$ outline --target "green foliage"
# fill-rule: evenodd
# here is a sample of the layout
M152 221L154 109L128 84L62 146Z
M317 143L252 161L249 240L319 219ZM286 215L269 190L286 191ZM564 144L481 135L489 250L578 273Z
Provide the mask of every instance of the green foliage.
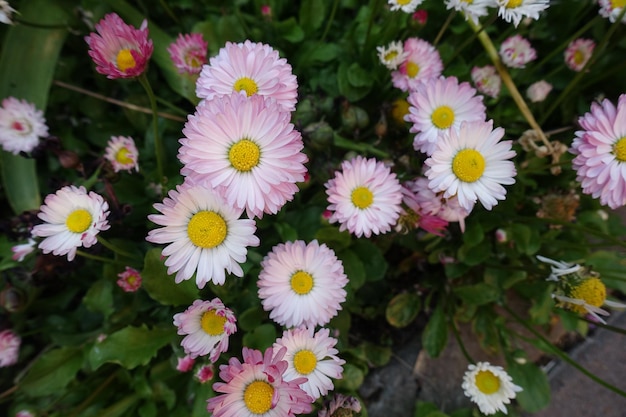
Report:
M437 358L446 345L448 338L448 326L443 307L440 303L434 310L422 334L422 344L425 351L433 358Z
M533 413L538 411L545 407L550 402L550 389L548 379L544 372L535 365L530 363L521 364L511 359L508 363L507 371L513 379L514 383L522 387L524 390L517 394L517 400L522 407L527 411Z

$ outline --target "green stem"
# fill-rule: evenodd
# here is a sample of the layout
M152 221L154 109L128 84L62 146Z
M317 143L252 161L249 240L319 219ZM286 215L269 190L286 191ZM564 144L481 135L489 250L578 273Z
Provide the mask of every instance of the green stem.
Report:
M165 184L163 166L164 163L163 146L158 130L158 114L155 94L152 89L144 71L138 78L139 82L144 88L149 98L153 115L153 127L155 146L155 152L157 163L158 184Z
M43 24L25 20L20 18L16 16L14 19L15 22L25 26L42 29L72 29L66 24Z
M339 0L334 0L333 5L330 16L328 20L321 38L320 37L320 42L324 42L325 39L330 30L332 24L334 20L336 12L338 8Z
M137 256L134 254L132 254L121 249L115 245L109 242L105 239L102 237L98 235L97 238L98 242L102 244L105 247L115 253L121 256L129 258L134 258Z
M443 35L456 15L456 10L453 9L444 23L441 27L433 43L434 46L437 46Z
M574 316L578 319L594 325L595 326L606 329L606 330L621 334L626 335L626 329L624 329L606 324L594 321L582 316L580 316L577 314L572 313L566 310L564 311Z
M367 30L366 33L365 40L363 44L364 50L368 50L369 40L370 35L376 13L380 6L380 4L379 6L380 0L374 0L374 4L370 13Z
M107 263L119 265L124 264L124 262L121 262L113 259L101 257L96 255L94 255L77 249L76 254L85 258Z
M475 364L475 362L465 347L455 322L453 318L451 316L450 318L450 327L459 347L460 348L462 353L470 364Z
M112 383L117 376L117 371L109 375L90 395L80 404L78 406L70 416L70 417L74 417L79 416L86 407L105 389L108 385Z

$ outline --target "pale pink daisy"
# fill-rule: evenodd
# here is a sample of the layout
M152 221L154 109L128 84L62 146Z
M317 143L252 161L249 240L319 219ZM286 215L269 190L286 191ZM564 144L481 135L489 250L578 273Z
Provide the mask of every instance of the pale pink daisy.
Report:
M218 395L208 399L207 411L214 417L237 417L241 416L256 417L294 417L299 414L305 414L312 411L312 399L298 385L306 381L304 377L287 382L282 378L288 366L287 361L283 360L286 349L275 352L270 347L263 352L243 347L243 363L234 357L230 359L227 365L221 365L219 375L224 382L217 382L213 384L213 389Z
M390 70L396 70L399 65L404 62L408 54L404 51L402 41L393 41L386 46L378 46L377 49L378 55L380 62L384 65Z
M179 158L185 165L180 172L184 175L189 175L200 181L207 182L213 188L221 191L228 204L236 208L246 210L248 217L262 217L263 213L276 214L287 201L291 201L299 189L296 184L305 180L307 156L302 151L304 146L301 135L290 122L291 114L285 111L272 99L257 95L247 98L239 93L204 101L198 106L194 115L190 115L183 129L184 138L180 140Z
M407 91L414 90L422 81L426 81L439 76L443 70L443 64L438 51L435 47L426 41L418 38L413 37L407 39L404 43L404 51L407 55L406 59L397 70L391 73L392 81L393 85L403 91Z
M503 41L500 47L499 54L503 63L510 68L524 68L526 64L536 59L537 57L535 49L531 45L529 41L520 35L517 34L510 37Z
M90 49L88 53L95 63L97 72L104 75L111 79L122 78L132 78L144 73L154 49L152 41L148 39L148 33L147 20L144 19L139 29L127 24L116 13L108 13L95 27L97 33L92 33L84 38Z
M173 318L173 323L177 328L178 335L185 335L181 343L186 354L193 358L208 355L211 362L216 362L221 353L228 351L229 337L236 332L236 318L232 310L226 307L218 297L210 301L196 300L184 312L175 314Z
M564 53L564 59L566 64L571 70L579 72L583 69L591 57L595 48L595 43L592 39L579 38L570 42Z
M8 1L4 0L0 0L0 23L9 24L13 24L12 17L13 14L16 10L12 8L8 2Z
M36 245L36 241L30 237L27 242L22 244L16 245L11 248L11 250L13 253L12 258L14 261L21 262L25 259L25 257L34 251Z
M352 396L348 396L338 393L333 396L330 400L325 402L324 406L320 410L317 417L329 417L347 415L349 416L355 413L360 413L362 407L358 399Z
M544 80L540 80L530 85L525 93L531 102L541 102L545 100L552 89L554 87L549 83Z
M148 219L163 227L151 230L145 240L158 244L169 244L162 250L162 256L167 257L165 264L168 268L168 274L176 273L175 281L179 283L192 278L194 274L197 286L202 289L210 281L218 285L224 284L226 272L242 277L243 271L240 265L246 260L248 246L259 246L259 239L255 236L256 226L253 219L240 219L242 211L231 206L212 190L192 182L188 180L171 191L162 203L155 204L154 208L162 214L149 214Z
M60 189L54 194L47 195L41 208L38 217L45 223L36 225L32 229L32 237L44 237L45 239L38 244L45 254L51 253L58 256L67 255L68 262L73 260L79 247L91 248L97 241L97 236L100 231L109 230L109 225L107 219L109 213L108 204L101 196L92 191L88 192L83 186L79 187L71 185Z
M5 367L13 365L18 361L20 345L21 345L21 338L15 333L11 329L6 329L0 332L0 367Z
M513 21L514 25L517 27L523 18L528 18L536 20L540 18L540 13L549 7L549 0L495 0L498 8L498 15L504 19L507 23Z
M479 92L490 97L495 98L499 96L501 88L501 79L494 65L488 65L481 67L474 66L471 71L471 77L474 84Z
M142 282L142 278L139 271L131 267L126 266L124 271L117 275L119 279L116 282L119 287L126 292L136 292L141 286Z
M173 42L168 46L167 50L174 65L180 74L198 74L202 70L202 66L207 63L207 54L208 42L204 40L202 33L191 33L189 34L179 34L175 42Z
M249 97L255 95L272 97L285 111L294 111L297 100L297 80L285 58L280 58L278 52L268 45L247 40L242 43L227 42L225 46L219 51L217 56L211 58L208 65L203 67L196 85L196 93L199 98L210 100L214 98L232 94L234 92L240 92Z
M599 14L603 17L607 18L613 23L617 20L622 11L626 6L626 2L623 0L599 0L600 9L599 10ZM621 20L622 23L626 23L626 14L624 14Z
M105 152L104 158L110 162L115 172L123 170L131 173L134 168L136 172L139 170L138 163L138 151L134 141L131 137L117 136L112 136L107 145Z
M259 288L258 294L264 309L270 312L270 318L279 324L290 327L325 325L341 310L341 303L345 301L346 295L344 288L348 281L344 271L342 262L337 258L333 250L315 240L307 244L302 240L277 244L263 260L257 284Z
M195 358L190 355L186 355L183 357L178 357L177 360L176 370L180 372L188 372L192 370L195 362Z
M488 15L489 11L488 8L494 5L492 0L444 0L448 10L449 9L453 9L459 12L462 12L466 20L471 20L476 24L478 24L479 19L484 16Z
M571 162L577 174L577 180L581 183L583 192L595 198L600 198L600 203L615 209L626 205L626 94L620 94L616 107L608 98L599 103L592 103L590 112L585 113L578 121L582 129L575 132L575 136L570 152L577 156Z
M516 173L514 164L509 159L515 156L511 141L500 141L504 134L504 129L500 128L493 129L493 121L463 122L458 130L451 130L447 133L442 135L436 149L431 156L424 163L429 167L425 174L429 180L429 188L435 192L443 191L444 199L456 195L461 207L469 211L478 199L488 211L497 204L497 200L504 200L507 190L501 185L510 185L515 182L514 177Z
M209 365L203 365L198 368L195 373L195 377L199 382L203 384L213 379L214 375L214 368L212 364L207 364Z
M395 11L400 10L406 13L411 13L415 12L416 8L424 1L422 0L387 0L391 11Z
M4 98L0 110L0 146L6 151L17 155L21 152L31 152L39 143L39 139L48 135L48 128L42 111L37 109L35 105L25 100L21 100L13 97Z
M15 415L15 417L35 417L35 414L28 410L19 410Z
M463 121L484 121L486 117L486 110L482 101L483 97L476 94L478 92L466 82L459 83L457 77L446 77L442 76L421 85L415 90L410 93L407 99L410 105L409 112L405 119L413 124L409 132L416 133L413 143L414 149L430 155L435 150L439 135L450 130L457 129Z
M465 218L471 213L473 206L468 210L460 206L458 199L456 195L445 198L443 196L443 192L435 193L428 186L429 182L427 178L423 177L420 177L408 183L412 191L419 206L424 213L435 216L448 222L458 222L462 233L465 229Z

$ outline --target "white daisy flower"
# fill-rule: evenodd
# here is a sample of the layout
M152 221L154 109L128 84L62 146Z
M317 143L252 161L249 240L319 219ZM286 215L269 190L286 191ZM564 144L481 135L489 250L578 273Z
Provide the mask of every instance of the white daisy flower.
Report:
M9 3L5 0L0 0L0 23L9 24L13 24L12 17L13 14L16 10L11 7Z
M422 0L388 0L388 4L390 5L390 10L393 11L401 10L406 13L411 13L415 12L416 8L424 1Z
M609 19L612 24L617 20L623 9L626 5L623 0L599 0L600 10L599 8L599 13L601 16ZM626 23L626 13L622 18L622 23Z
M471 20L477 25L480 17L485 16L489 13L488 8L494 5L492 0L444 0L448 10L450 8L463 13L466 20Z
M502 17L507 22L513 21L514 25L517 27L523 18L527 17L535 20L539 19L539 13L549 7L549 0L496 0L497 6L499 7L498 11L498 15Z
M99 195L94 192L87 192L83 186L77 187L72 185L61 188L54 194L50 194L46 197L38 215L45 223L33 226L32 237L46 237L43 241L39 243L39 247L46 254L51 252L56 256L67 255L68 262L74 259L78 247L90 247L97 242L97 234L101 231L109 229L107 219L108 213L108 203Z
M505 404L510 404L511 400L516 397L516 393L522 391L521 387L514 384L511 378L502 367L490 365L488 362L478 362L476 365L470 364L463 378L462 387L466 396L473 402L477 404L481 412L488 415L495 414L498 410L507 415L507 409Z
M3 149L16 155L22 152L31 152L39 143L39 139L48 135L48 128L42 111L37 109L35 105L25 100L20 100L14 97L8 97L3 100L0 109L0 144Z
M400 64L402 64L407 57L408 53L404 51L402 41L392 41L389 45L385 46L377 46L378 55L380 62L384 65L390 70L396 70Z

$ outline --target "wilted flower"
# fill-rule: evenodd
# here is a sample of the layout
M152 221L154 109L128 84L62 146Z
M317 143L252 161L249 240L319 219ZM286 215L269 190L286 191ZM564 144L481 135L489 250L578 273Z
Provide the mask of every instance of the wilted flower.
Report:
M471 77L474 84L479 92L488 96L495 98L499 96L501 88L501 83L502 81L496 69L493 65L487 65L483 67L473 67L471 71Z
M21 338L10 329L6 329L0 332L0 367L5 367L10 366L18 362L19 351L21 343Z
M571 69L578 72L582 70L591 57L595 48L595 42L590 39L579 38L571 41L564 53L565 64Z
M521 387L514 384L511 378L502 367L492 365L487 362L479 362L476 364L470 364L463 378L462 388L465 394L472 402L476 403L482 413L489 415L500 411L507 414L506 404L510 404L511 400L516 397L516 393L522 391Z
M356 413L360 413L362 407L358 399L352 396L347 396L339 393L334 395L330 401L326 401L322 409L318 413L318 417L351 417L356 416Z
M110 162L115 172L123 170L130 172L134 169L138 172L138 151L133 139L131 137L117 136L113 136L109 141L105 150L104 158Z
M540 80L530 85L527 90L526 94L528 98L529 98L531 102L540 102L544 101L549 93L553 88L552 84L549 83L544 80Z
M536 214L538 218L555 219L567 223L573 222L576 217L576 212L580 204L580 196L573 190L571 190L567 193L549 193L540 197L539 199L540 207ZM551 228L559 229L563 226L559 224L550 224Z
M39 139L48 135L48 128L42 111L37 109L35 105L25 100L21 100L14 97L8 97L3 100L0 109L0 146L6 151L17 155L21 152L31 152L39 143Z
M173 62L179 73L196 74L200 73L203 65L207 63L207 53L208 43L203 39L203 35L199 33L193 33L189 34L179 34L175 42L171 43L167 49Z
M134 292L138 290L141 286L142 282L142 278L140 274L136 269L126 266L125 271L118 274L119 279L117 281L117 285L121 288L126 292Z
M499 54L503 63L507 66L513 68L524 68L527 63L533 61L537 57L535 49L532 48L530 42L520 35L513 35L501 43Z

